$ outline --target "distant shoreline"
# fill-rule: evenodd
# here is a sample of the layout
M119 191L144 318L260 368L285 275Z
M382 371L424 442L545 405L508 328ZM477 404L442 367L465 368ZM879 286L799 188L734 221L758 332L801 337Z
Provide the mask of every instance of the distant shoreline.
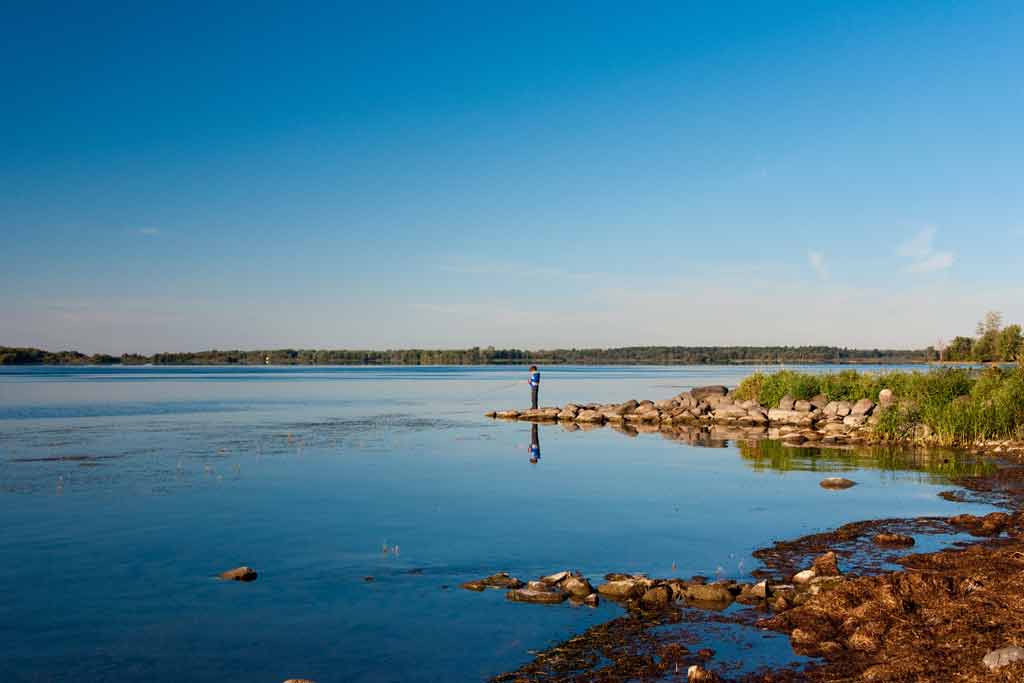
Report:
M513 366L533 364L549 366L569 365L646 366L732 365L743 366L799 364L803 365L926 364L938 361L939 355L934 349L855 349L821 346L711 346L707 347L651 346L608 348L527 350L471 347L466 349L330 350L295 349L252 350L213 350L194 352L157 353L150 355L127 353L117 356L106 354L86 354L76 351L50 351L34 348L0 346L0 365L180 366L185 365L212 366Z

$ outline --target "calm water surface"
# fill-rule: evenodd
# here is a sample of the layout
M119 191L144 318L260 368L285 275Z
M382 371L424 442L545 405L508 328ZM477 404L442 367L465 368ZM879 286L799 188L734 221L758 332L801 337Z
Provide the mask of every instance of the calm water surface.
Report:
M609 571L640 571L656 576L721 575L740 578L757 566L748 553L771 542L865 518L946 514L983 508L949 503L935 496L948 482L897 460L881 468L864 459L788 449L781 457L753 459L736 448L697 448L653 434L630 438L609 429L569 432L556 425L539 427L540 461L530 463L530 426L483 419L485 409L522 406L528 398L524 369L483 368L140 368L21 368L0 370L0 662L6 681L277 681L296 676L325 681L478 681L529 661L530 653L622 613L614 604L593 609L512 604L496 591L479 594L457 589L459 583L504 569L525 578L573 567L595 578ZM713 383L736 384L750 368L558 368L543 372L542 404L668 397L692 386ZM750 666L793 657L784 639L768 639L746 657ZM861 485L838 494L817 487L824 471L843 471ZM213 576L240 563L254 566L261 576L250 584L220 582ZM707 643L724 655L730 645Z

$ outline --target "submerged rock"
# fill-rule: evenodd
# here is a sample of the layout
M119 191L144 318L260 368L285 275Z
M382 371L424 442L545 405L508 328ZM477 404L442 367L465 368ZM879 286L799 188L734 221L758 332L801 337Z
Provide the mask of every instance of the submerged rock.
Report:
M218 575L221 580L230 580L246 582L254 581L258 577L258 573L250 567L246 566L242 566L223 572Z
M902 546L912 546L916 543L913 537L906 535L894 533L879 533L873 537L873 542L879 545Z
M856 485L856 482L842 477L830 477L823 479L820 483L820 487L831 489L846 489Z

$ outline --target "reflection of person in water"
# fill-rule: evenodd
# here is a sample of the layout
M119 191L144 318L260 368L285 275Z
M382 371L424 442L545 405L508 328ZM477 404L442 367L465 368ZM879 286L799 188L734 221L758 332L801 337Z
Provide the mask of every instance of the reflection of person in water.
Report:
M531 463L536 464L540 459L541 455L539 441L539 431L537 423L531 426L531 442L529 447L530 459Z

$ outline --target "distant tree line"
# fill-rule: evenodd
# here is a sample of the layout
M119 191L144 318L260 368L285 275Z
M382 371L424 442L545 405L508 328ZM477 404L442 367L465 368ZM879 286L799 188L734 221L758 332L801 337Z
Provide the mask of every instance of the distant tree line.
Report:
M104 354L88 355L73 351L48 352L40 349L0 347L0 365L46 364L51 365L119 364L126 365L420 365L520 365L530 363L549 365L672 365L708 364L839 363L921 363L939 360L939 353L931 347L919 350L873 349L869 350L822 346L717 346L695 347L671 346L637 346L639 347L540 350L502 349L473 347L468 349L338 350L286 349L266 350L213 350L197 352L159 353L151 355L127 354L118 357Z
M1001 362L1010 362L1020 360L1024 354L1024 339L1021 326L1017 324L1003 326L1003 317L999 312L989 311L977 325L975 337L957 336L941 353L941 358L946 361Z

